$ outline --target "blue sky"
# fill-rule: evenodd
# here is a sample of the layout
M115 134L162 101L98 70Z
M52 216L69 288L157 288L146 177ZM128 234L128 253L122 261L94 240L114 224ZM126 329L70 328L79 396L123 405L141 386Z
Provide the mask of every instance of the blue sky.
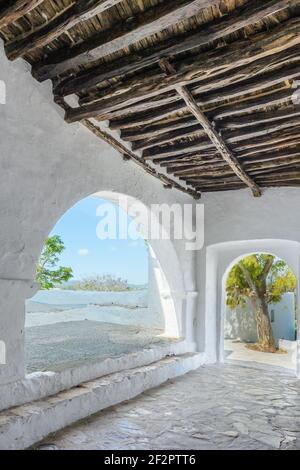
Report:
M146 246L144 241L141 236L138 240L101 240L97 237L96 228L100 220L99 216L96 215L96 211L99 205L108 204L108 202L91 196L82 200L66 212L53 229L50 235L60 235L64 243L66 248L60 259L60 264L64 266L70 266L73 270L75 279L87 277L97 274L110 274L127 279L129 283L136 284L144 284L148 282L148 255ZM111 204L116 209L118 217L120 211L130 222L130 220L120 208Z

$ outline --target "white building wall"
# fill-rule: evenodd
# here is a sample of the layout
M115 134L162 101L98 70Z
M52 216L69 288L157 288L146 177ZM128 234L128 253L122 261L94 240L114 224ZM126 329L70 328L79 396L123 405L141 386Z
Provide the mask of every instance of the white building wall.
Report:
M274 337L278 340L280 339L292 341L296 340L295 335L295 297L293 293L286 293L283 297L281 302L276 304L270 304L269 309L270 315L273 309L274 320L272 326Z
M0 105L0 219L1 223L0 238L0 339L6 342L7 365L0 365L0 384L12 382L24 377L24 339L25 299L33 296L37 288L34 284L35 267L45 239L57 221L68 209L82 198L97 192L121 193L137 199L148 207L153 203L193 203L193 199L177 190L165 190L161 182L153 178L132 162L124 162L118 153L79 124L68 125L64 122L62 110L54 104L50 82L39 84L31 76L28 64L21 60L12 63L7 60L1 45L0 54L0 79L5 81L7 89L6 105ZM169 293L174 305L180 336L193 329L186 325L187 318L192 323L194 318L185 309L190 304L190 312L194 312L194 304L186 300L196 291L195 272L195 253L186 251L184 242L180 240L173 243L167 240L153 244L153 248L169 286Z
M246 254L257 252L269 252L284 260L291 268L297 277L299 293L300 229L300 219L296 215L300 206L300 190L296 188L276 188L263 190L262 198L254 198L250 190L231 191L219 193L204 194L201 203L205 204L205 248L199 252L197 258L197 266L199 299L197 315L197 336L199 350L206 352L208 361L213 362L222 358L223 319L225 314L222 310L222 297L224 276L229 267ZM298 308L299 313L299 296L297 296Z

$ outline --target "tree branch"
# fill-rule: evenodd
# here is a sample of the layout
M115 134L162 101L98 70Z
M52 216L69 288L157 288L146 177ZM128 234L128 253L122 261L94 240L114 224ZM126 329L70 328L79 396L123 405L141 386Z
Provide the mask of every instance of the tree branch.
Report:
M272 255L269 255L265 265L261 274L259 278L260 283L261 282L265 281L268 275L273 264L274 258Z

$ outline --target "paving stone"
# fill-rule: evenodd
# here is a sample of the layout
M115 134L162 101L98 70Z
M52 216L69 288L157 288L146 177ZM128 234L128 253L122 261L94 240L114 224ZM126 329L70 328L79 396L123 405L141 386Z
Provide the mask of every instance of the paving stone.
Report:
M229 364L206 366L155 389L148 391L135 399L111 408L78 423L47 438L44 443L40 443L38 447L50 445L62 449L90 449L123 450L144 449L148 450L197 449L239 449L243 450L284 449L300 449L300 403L299 382L293 376L282 373Z
M222 433L220 434L222 434L229 437L236 438L239 436L239 433L235 431L226 431Z

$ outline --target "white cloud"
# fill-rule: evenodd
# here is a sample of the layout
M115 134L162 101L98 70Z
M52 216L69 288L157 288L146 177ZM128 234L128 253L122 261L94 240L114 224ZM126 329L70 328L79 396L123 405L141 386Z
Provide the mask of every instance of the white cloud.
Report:
M82 248L78 250L79 257L80 256L87 256L89 254L89 250L86 248Z

